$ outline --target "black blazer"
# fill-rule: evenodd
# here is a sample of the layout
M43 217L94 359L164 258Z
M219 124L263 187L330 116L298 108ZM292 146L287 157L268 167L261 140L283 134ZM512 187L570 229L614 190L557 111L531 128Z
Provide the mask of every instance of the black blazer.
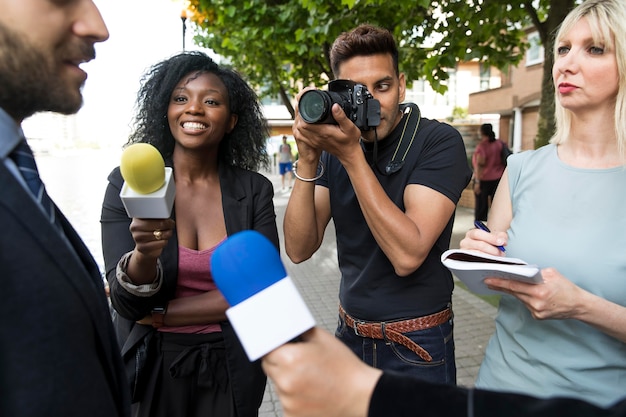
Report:
M92 256L66 218L57 210L67 241L60 234L50 223L35 201L0 160L0 295L3 299L0 303L0 416L100 416L105 417L130 415L130 403L127 384L111 320L102 277Z
M603 409L577 399L565 398L539 399L524 395L478 390L470 390L454 386L430 384L407 376L389 372L385 372L377 383L371 399L368 417L412 417L416 416L425 417L616 417L626 417L626 397L612 407Z
M178 242L175 234L169 241L160 258L164 269L164 282L158 293L150 297L137 297L126 291L118 282L115 275L116 266L122 255L132 250L135 244L129 231L130 219L127 214L119 196L123 181L118 167L113 170L108 179L109 183L105 195L101 217L103 246L106 273L111 291L112 304L121 317L118 326L118 333L121 345L129 337L135 337L134 333L141 333L141 326L134 326L124 321L141 319L156 306L160 306L174 297L178 273ZM220 165L219 172L227 236L243 230L256 230L266 236L278 249L279 244L273 200L273 186L267 178L257 173L237 168ZM228 370L238 417L257 416L259 407L262 401L266 382L266 377L261 368L260 361L250 363L229 322L222 322L221 325L226 347ZM133 330L128 333L128 326L133 326Z

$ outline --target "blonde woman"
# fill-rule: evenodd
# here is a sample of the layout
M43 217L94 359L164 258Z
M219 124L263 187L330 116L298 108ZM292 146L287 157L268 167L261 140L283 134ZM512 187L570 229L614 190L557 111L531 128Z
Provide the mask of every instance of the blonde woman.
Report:
M602 406L611 405L626 394L626 192L626 26L626 3L622 0L595 0L585 2L573 10L563 22L555 40L553 77L556 94L557 130L549 146L511 156L495 196L488 220L489 233L475 229L468 232L460 247L501 255L496 245L506 245L507 256L520 258L542 267L544 284L532 285L491 278L486 281L491 288L504 292L496 321L496 330L489 344L475 386L487 389L511 391L545 397L562 395L581 398Z

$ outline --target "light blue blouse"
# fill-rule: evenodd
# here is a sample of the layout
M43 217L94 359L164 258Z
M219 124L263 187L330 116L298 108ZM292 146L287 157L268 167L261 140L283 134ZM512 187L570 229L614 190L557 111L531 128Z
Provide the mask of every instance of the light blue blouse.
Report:
M559 160L556 145L547 145L535 151L527 151L511 156L508 161L510 192L513 209L513 217L508 234L507 255L544 267L553 267L581 288L618 304L626 306L626 167L607 169L581 169L568 166ZM475 386L494 390L519 392L540 397L561 396L577 397L602 406L607 406L626 396L626 344L578 320L534 320L523 304L511 296L502 296L496 322L496 330L489 343Z

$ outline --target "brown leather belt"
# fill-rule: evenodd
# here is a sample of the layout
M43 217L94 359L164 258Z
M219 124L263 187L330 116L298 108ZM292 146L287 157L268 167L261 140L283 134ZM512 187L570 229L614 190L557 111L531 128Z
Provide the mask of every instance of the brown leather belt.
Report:
M341 305L339 307L339 315L345 322L347 326L353 328L356 335L363 337L393 341L402 345L414 352L427 362L431 362L432 358L430 354L418 344L402 334L405 333L432 328L443 324L452 318L452 311L450 307L439 312L426 316L406 320L386 322L368 322L355 319L347 314Z

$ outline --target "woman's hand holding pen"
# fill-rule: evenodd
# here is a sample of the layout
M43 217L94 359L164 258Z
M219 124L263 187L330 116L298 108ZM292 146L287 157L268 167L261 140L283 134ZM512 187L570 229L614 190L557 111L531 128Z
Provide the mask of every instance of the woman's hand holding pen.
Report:
M544 280L542 284L531 284L513 280L494 278L486 278L484 282L491 289L506 293L516 297L525 305L533 317L538 320L578 318L582 311L586 292L574 284L553 268L546 268L541 271ZM504 232L492 232L481 222L475 221L476 229L472 229L467 232L465 237L460 243L461 249L468 249L477 250L494 255L504 255L508 235Z
M491 232L482 222L476 221L475 224L477 228L469 230L461 241L460 246L461 249L465 249L476 250L498 256L504 256L505 248L508 238L506 232Z

